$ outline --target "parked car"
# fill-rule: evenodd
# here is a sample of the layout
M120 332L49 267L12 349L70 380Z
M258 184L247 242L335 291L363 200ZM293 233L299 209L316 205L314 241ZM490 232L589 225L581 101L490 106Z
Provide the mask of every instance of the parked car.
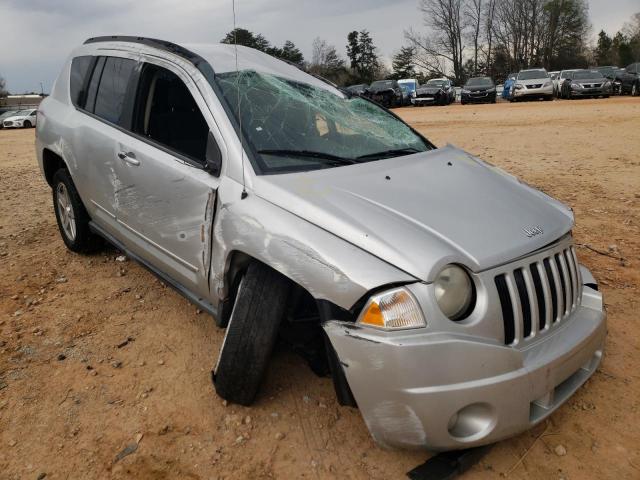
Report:
M519 71L513 91L511 101L518 101L524 99L537 99L552 100L554 87L548 74L545 69L529 69Z
M511 99L517 76L517 73L510 73L507 77L503 85L502 96L503 99L507 100Z
M4 128L3 127L3 122L4 120L17 114L18 110L6 110L1 113L0 114L0 129Z
M621 74L620 72L621 92L622 94L627 93L631 94L632 96L636 96L640 95L640 62L628 65Z
M416 93L418 86L418 81L415 79L399 79L398 83L401 87L407 93L408 99L408 103L405 103L405 105L410 105L412 99L416 97Z
M427 83L418 87L416 93L416 97L412 99L412 103L417 106L434 105L448 105L454 102L456 96L453 84L449 79L443 78L429 79Z
M387 108L402 106L403 102L403 91L396 80L380 80L372 83L365 93L367 97L379 103Z
M601 66L599 67L594 67L592 70L598 71L606 78L611 82L611 94L621 94L620 90L621 82L618 77L620 69L615 66Z
M331 372L339 403L358 407L375 440L381 445L439 450L464 449L511 437L544 421L594 373L602 358L607 318L595 278L578 261L572 233L575 218L569 207L454 146L438 148L396 116L366 98L346 95L336 87L272 56L242 46L198 44L181 46L147 38L110 36L89 39L72 53L48 98L40 105L43 120L37 125L36 152L42 174L52 189L54 210L63 242L74 252L91 251L99 235L142 264L213 317L226 330L211 378L220 397L247 406L255 400L277 338L295 338L298 351L309 345Z
M346 87L347 91L354 95L361 95L365 94L366 90L367 90L368 86L367 84L356 84L358 85L353 85Z
M598 70L578 70L570 73L569 77L565 78L561 86L561 94L562 98L571 99L582 97L601 97L608 98L611 93L611 81L607 80Z
M569 69L567 70L562 70L557 78L554 83L554 88L555 94L557 98L562 98L562 89L561 87L563 82L574 72L580 69Z
M36 126L37 109L26 109L17 111L14 115L8 117L3 120L3 128L31 128Z
M474 102L479 103L496 103L496 87L493 81L490 77L473 77L468 80L462 88L461 95L461 104L465 105L465 104Z

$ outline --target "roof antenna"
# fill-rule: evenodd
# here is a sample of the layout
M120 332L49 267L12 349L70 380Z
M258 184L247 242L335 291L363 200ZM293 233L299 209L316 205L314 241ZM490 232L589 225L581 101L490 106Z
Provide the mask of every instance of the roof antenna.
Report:
M243 189L241 195L241 199L247 198L248 194L246 190L244 162L244 149L242 139L243 139L242 124L242 120L240 108L241 99L240 94L240 75L238 65L237 36L236 19L235 4L235 0L232 0L233 22L234 42L235 58L237 93L237 115L239 123L239 135L241 150L242 185Z

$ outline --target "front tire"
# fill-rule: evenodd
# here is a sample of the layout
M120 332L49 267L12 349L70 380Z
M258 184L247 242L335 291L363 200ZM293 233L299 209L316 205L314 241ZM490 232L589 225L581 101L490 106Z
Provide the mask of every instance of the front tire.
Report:
M637 82L633 84L631 90L631 95L634 96L634 97L639 95L640 93L639 87Z
M217 363L213 373L213 381L217 394L228 401L242 405L250 405L254 401L265 374L278 333L279 326L284 316L290 289L290 282L278 272L258 261L254 261L249 266L240 283Z
M81 200L69 173L66 169L60 169L53 175L52 186L52 193L54 209L60 233L65 244L69 250L79 253L85 253L96 249L99 244L99 239L91 231L89 227L90 217L85 208Z
M28 120L27 120L23 122L23 128L31 128L32 126L31 122Z

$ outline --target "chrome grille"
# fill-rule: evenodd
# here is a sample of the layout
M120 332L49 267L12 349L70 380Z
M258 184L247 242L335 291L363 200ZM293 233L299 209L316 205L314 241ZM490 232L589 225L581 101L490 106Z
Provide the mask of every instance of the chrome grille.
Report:
M495 276L494 278L501 306L504 326L504 344L509 345L516 345L542 335L568 317L579 304L582 284L575 248L572 246L549 253L549 255Z

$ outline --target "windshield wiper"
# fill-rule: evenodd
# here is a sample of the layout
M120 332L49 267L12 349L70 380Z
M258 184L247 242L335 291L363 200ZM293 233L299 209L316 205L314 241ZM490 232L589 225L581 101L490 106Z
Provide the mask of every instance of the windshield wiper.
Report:
M258 150L258 153L263 154L279 156L292 157L304 159L310 158L315 159L325 160L343 165L348 165L358 163L353 159L334 155L327 153L314 151L304 150L271 149L264 149L262 150Z
M393 149L377 152L356 157L357 160L374 159L390 157L406 155L422 152L422 150L417 149L413 147L406 147L408 148Z

